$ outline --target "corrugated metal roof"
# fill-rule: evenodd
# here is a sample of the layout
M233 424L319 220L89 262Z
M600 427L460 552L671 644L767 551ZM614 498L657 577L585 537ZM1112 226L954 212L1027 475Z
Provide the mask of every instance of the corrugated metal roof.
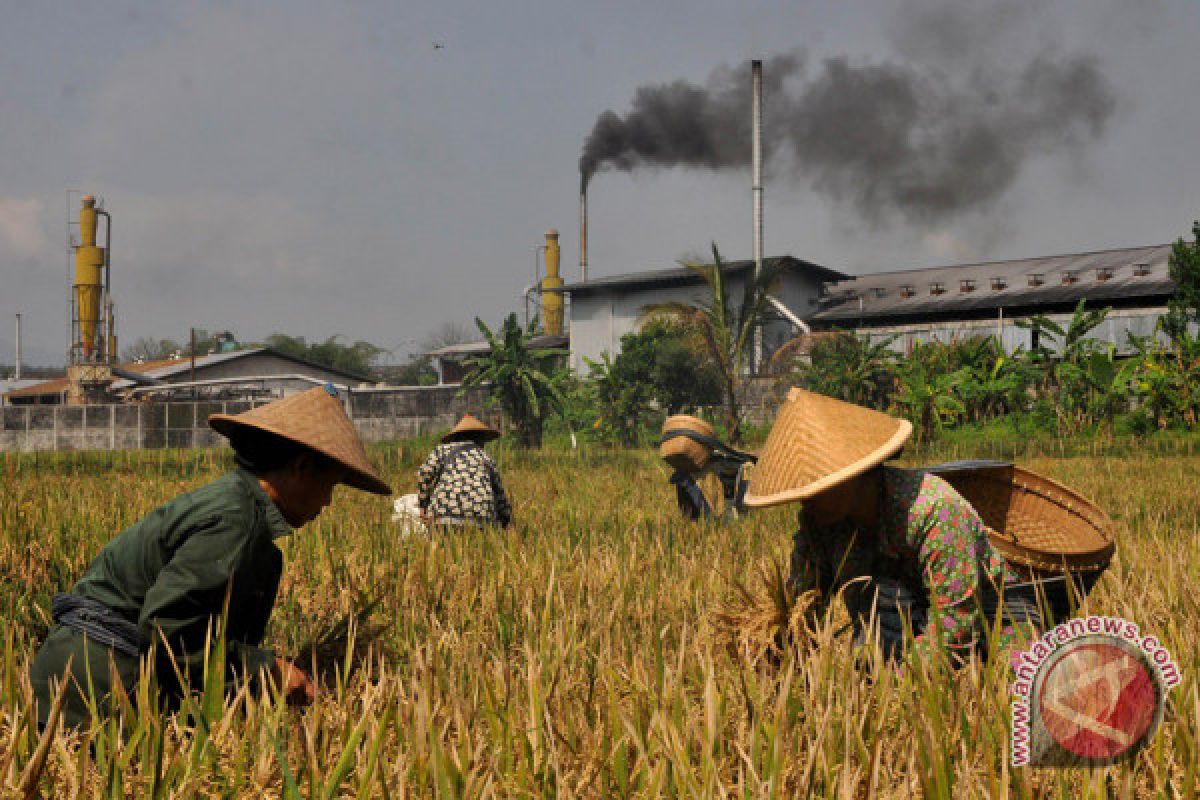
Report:
M163 362L146 362L136 366L133 370L154 379L164 379L191 371L192 362L190 358L168 360ZM195 365L197 369L263 352L268 348L250 348L248 349L203 355L198 355L195 360ZM113 383L113 388L118 389L125 388L135 385L131 380L121 379Z
M12 391L16 391L43 383L44 379L22 379L21 380L9 379L0 380L0 394L5 394Z
M563 287L564 291L577 295L655 285L674 285L699 283L702 279L686 267L628 273L569 284ZM820 280L838 280L849 278L848 274L790 256L765 258L763 262L782 262L789 271L808 272ZM739 273L755 266L752 260L725 262L725 273Z
M490 347L487 341L480 341L450 345L424 354L431 357L460 356L468 356L482 354L490 351ZM543 335L534 337L530 340L528 346L532 349L545 349L566 348L569 343L569 337L561 335Z
M269 348L250 348L241 350L196 356L195 363L197 371L223 362L265 353L299 364L338 374L357 381L365 380L365 377L339 369L316 364ZM177 359L166 359L142 362L121 363L116 366L127 371L138 373L154 379L162 380L188 373L193 365L190 356ZM9 393L3 396L10 398L28 397L62 393L67 390L68 380L64 377L38 383ZM109 385L112 390L122 390L136 385L133 381L119 377Z
M31 397L58 394L66 391L68 387L67 377L63 377L42 381L8 392L5 396L11 398ZM153 361L120 363L114 366L132 372L147 375L172 365L182 363L186 364L190 363L190 359L162 359ZM127 385L133 385L131 381L124 380L120 381ZM198 364L206 357L197 357Z
M318 364L268 347L259 347L205 355L196 357L196 369L207 368L223 362L244 358L264 353L302 365L343 376L358 381L370 380L369 376L360 375L336 368ZM191 368L190 357L179 360L171 361L149 370L145 370L146 364L141 365L137 371L151 378L163 380L189 372ZM131 381L121 378L112 384L113 389L123 389L136 385Z
M1044 257L925 268L865 275L827 285L827 291L832 303L811 317L817 323L883 317L891 318L969 312L978 310L1077 303L1080 298L1091 300L1167 296L1174 290L1166 265L1171 248L1169 244Z

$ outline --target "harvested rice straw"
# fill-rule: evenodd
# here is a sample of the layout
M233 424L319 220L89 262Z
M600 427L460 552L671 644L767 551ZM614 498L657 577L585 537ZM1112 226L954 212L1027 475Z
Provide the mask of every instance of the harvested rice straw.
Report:
M788 584L783 568L776 560L761 562L757 571L759 580L756 586L750 588L740 580L730 579L735 596L712 613L711 622L714 639L737 657L755 666L764 660L777 660L789 646L804 651L812 645L816 628L819 594L814 588L796 595Z
M345 673L352 671L367 658L386 630L388 626L370 620L371 615L379 604L379 600L368 600L360 594L353 609L335 622L317 633L299 648L300 657L310 660L314 676L326 681L340 669Z

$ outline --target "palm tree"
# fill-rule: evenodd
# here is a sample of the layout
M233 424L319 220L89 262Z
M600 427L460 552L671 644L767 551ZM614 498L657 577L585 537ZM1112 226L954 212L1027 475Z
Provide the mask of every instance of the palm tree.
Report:
M474 321L490 347L488 354L467 359L466 363L474 368L463 380L463 387L489 385L491 401L500 405L503 412L516 429L518 444L523 447L540 447L544 422L552 411L562 411L563 399L555 374L558 359L567 353L560 349L531 349L528 344L536 332L537 320L533 320L527 330L522 330L515 313L510 313L504 321L498 336L478 317Z
M747 384L755 330L761 325L770 300L770 293L785 268L779 261L764 261L761 270L745 277L741 302L735 306L731 300L724 264L715 241L712 246L713 262L707 264L684 260L681 264L704 280L709 296L698 303L672 302L648 305L642 310L646 316L659 316L673 319L700 332L706 353L716 367L721 377L726 427L732 444L740 443L743 398Z

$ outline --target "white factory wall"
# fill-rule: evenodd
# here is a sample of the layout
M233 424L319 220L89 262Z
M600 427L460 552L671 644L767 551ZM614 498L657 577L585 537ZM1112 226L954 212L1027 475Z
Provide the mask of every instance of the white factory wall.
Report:
M699 303L707 298L707 288L701 285L645 288L632 287L576 294L571 297L570 336L570 365L576 372L587 375L588 369L585 359L598 360L605 351L615 356L620 350L620 336L637 330L645 306L658 303L673 302ZM802 320L815 312L820 282L811 276L787 273L774 295ZM763 344L769 352L793 335L792 325L784 321L776 321L765 327ZM728 289L733 305L740 303L744 279L741 275L729 277Z
M573 295L571 299L570 338L570 365L577 373L585 375L590 371L584 358L599 361L605 351L614 356L620 351L620 339L622 335L635 331L642 318L644 306L667 302L699 302L705 298L706 290L704 286L673 286L644 289L626 289L616 288L612 291L598 291L580 295ZM739 292L742 284L738 280L737 284Z
M891 348L902 353L910 351L915 344L938 341L946 343L976 336L1000 336L1006 352L1011 353L1020 348L1027 350L1032 349L1031 332L1016 325L1016 319L1005 318L1003 322L999 318L988 320L929 322L902 325L858 328L857 333L870 336L876 342L893 335L897 336ZM1164 307L1143 309L1113 310L1101 325L1094 329L1087 337L1114 346L1117 355L1130 355L1135 352L1129 341L1129 334L1148 336L1154 334L1159 317L1167 311ZM1065 329L1069 326L1072 314L1047 314L1047 318ZM1169 340L1161 332L1158 338L1166 344ZM1053 342L1047 341L1040 344L1048 346ZM1057 352L1062 348L1052 348Z

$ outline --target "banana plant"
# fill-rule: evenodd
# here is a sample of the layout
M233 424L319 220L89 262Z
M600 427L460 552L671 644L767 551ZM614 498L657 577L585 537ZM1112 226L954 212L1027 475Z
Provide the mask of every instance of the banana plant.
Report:
M898 373L898 390L894 400L896 408L913 423L917 444L926 441L939 431L961 420L967 413L967 407L963 401L961 391L970 380L970 371L962 368L949 373L936 367L940 359L937 346L917 345L906 361L905 368Z
M834 332L829 334L817 334L820 338L812 343L809 363L799 365L794 375L797 384L813 391L865 406L883 409L889 404L894 391L895 377L899 356L891 347L897 336L888 336L873 342L870 337L845 332Z
M489 353L465 360L472 369L463 380L463 387L488 385L491 402L498 404L515 429L519 446L540 447L544 423L550 414L562 410L564 399L559 387L560 377L556 370L559 360L566 357L567 351L559 349L531 349L528 344L536 333L537 320L532 321L527 330L522 330L515 313L510 313L496 334L478 316L475 321L489 346Z

